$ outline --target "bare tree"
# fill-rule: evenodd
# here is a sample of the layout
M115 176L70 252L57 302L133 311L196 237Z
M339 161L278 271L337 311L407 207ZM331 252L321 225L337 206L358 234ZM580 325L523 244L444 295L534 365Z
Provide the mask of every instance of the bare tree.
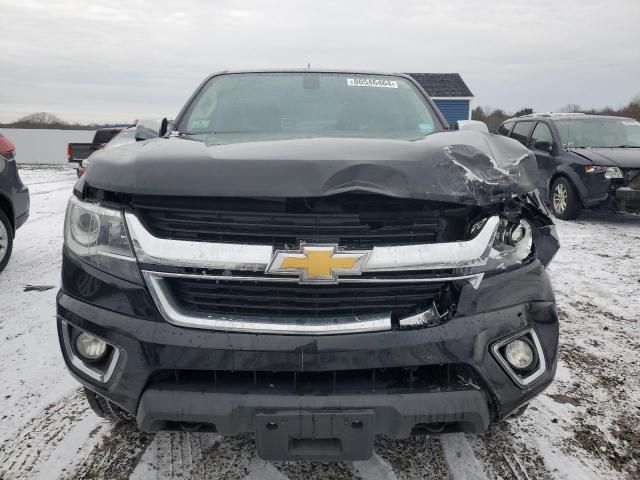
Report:
M19 119L15 124L28 124L36 126L66 125L67 123L55 115L47 112L37 112L25 116Z
M566 113L574 113L581 112L582 110L579 104L569 103L559 109L559 112Z

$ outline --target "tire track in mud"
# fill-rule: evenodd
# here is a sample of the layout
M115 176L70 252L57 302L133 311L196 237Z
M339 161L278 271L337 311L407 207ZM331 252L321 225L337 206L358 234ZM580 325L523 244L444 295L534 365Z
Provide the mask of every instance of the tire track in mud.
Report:
M273 462L278 471L291 480L324 479L322 478L339 480L356 479L361 478L353 464L345 462Z
M484 435L474 436L469 436L469 442L476 458L481 459L484 467L486 476L491 479L496 478L523 480L552 480L554 477L545 464L543 457L534 441L524 441L521 430L522 424L515 428L508 421L498 424L492 424Z
M86 480L127 480L138 464L144 452L153 439L154 435L138 431L137 424L130 422L122 422L113 426L111 430L101 438L85 458L60 477L65 480L81 479Z
M142 456L129 480L168 479L175 480L195 478L208 480L217 479L276 480L341 479L394 480L401 478L441 478L438 476L424 477L418 466L410 475L403 477L396 476L391 465L375 454L371 460L364 462L339 462L333 463L311 462L270 462L259 459L256 455L255 439L253 435L243 435L236 437L222 437L216 434L196 433L163 432L157 434ZM403 444L392 442L396 448L400 449L397 454L402 455Z
M442 436L439 440L443 450L444 455L453 477L457 480L488 480L483 469L477 460L464 434L459 433Z
M220 437L220 439L208 448L203 451L201 463L201 469L205 474L204 479L236 480L245 478L250 472L250 464L256 457L256 450L254 436L245 434L234 437Z
M395 474L391 465L374 452L373 456L368 461L361 461L353 462L360 478L367 480L397 480L398 477Z
M152 442L147 448L132 475L130 480L140 480L152 478L163 479L174 479L205 478L207 473L202 463L203 455L217 442L221 440L220 436L214 433L203 433L161 432L156 434Z
M454 480L444 456L442 447L438 439L433 437L412 437L407 439L397 440L378 437L374 443L375 451L380 457L391 465L393 472L398 480L422 479L427 480Z
M57 445L64 440L69 431L84 417L89 408L80 389L78 389L60 400L48 406L38 415L21 428L13 437L6 440L0 447L0 478L4 479L23 478L31 477L38 468L38 464L48 459Z
M282 478L272 464L259 460L256 456L255 442L252 435L242 435L234 437L222 437L214 433L161 432L157 434L142 456L131 476L131 480L156 479L176 480L196 478L206 480L220 479L229 480L243 479L247 477L276 479ZM255 470L263 464L268 466L259 471Z

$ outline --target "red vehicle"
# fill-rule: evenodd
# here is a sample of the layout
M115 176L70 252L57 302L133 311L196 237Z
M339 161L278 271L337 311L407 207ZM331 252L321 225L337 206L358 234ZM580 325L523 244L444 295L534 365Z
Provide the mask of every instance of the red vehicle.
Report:
M5 268L11 256L15 231L25 223L28 217L30 200L28 188L21 181L15 159L15 145L0 133L0 273Z
M0 155L2 155L6 158L13 157L15 152L15 145L6 137L0 134Z

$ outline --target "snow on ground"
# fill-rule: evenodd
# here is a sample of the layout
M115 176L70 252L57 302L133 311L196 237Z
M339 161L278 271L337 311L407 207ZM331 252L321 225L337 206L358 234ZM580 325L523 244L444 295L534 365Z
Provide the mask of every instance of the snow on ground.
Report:
M561 320L561 354L556 382L528 408L523 416L493 427L485 436L457 435L441 438L417 438L399 441L377 438L374 457L365 462L327 464L313 463L269 463L256 458L253 437L223 438L215 434L163 433L146 435L127 425L111 426L91 413L77 384L66 371L58 347L55 325L55 297L59 282L64 211L76 174L68 168L22 168L21 177L31 187L31 218L17 234L12 261L0 277L0 364L0 479L26 478L159 479L211 478L284 479L330 478L397 479L594 479L640 478L640 235L640 217L588 212L575 222L557 222L563 246L549 271L555 286ZM46 287L42 290L27 291L29 286Z

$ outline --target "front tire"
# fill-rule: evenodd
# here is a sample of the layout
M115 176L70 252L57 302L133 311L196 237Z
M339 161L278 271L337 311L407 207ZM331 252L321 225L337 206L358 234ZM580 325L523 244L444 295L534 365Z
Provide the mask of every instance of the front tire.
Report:
M134 417L112 402L84 387L84 393L90 407L98 416L106 419L114 423L127 422L133 422Z
M573 185L564 177L559 177L554 182L551 189L550 202L555 217L564 220L572 220L577 218L582 206L580 199Z
M13 243L13 231L8 218L4 212L0 209L0 273L4 270L8 263L11 256Z

